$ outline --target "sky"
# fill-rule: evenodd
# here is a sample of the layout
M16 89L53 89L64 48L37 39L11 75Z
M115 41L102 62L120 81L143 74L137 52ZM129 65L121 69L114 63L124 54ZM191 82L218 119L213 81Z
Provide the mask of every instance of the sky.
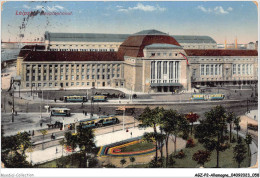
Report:
M253 2L247 1L180 1L132 1L127 2L115 1L105 2L99 1L85 2L81 1L75 2L70 1L36 2L27 1L23 2L10 1L3 4L1 16L1 37L2 41L32 41L40 39L44 36L44 31L57 32L94 33L132 34L142 30L155 29L173 35L206 35L211 37L219 43L224 43L225 39L230 43L234 43L236 36L239 44L243 44L258 41L258 18L257 7ZM45 12L45 14L28 17L27 13L37 10ZM54 12L61 12L64 14L53 15Z

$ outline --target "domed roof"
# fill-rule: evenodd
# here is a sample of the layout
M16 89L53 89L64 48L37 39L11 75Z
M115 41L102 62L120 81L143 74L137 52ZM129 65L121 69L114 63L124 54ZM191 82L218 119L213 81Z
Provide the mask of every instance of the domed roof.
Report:
M172 45L179 46L181 47L179 43L171 36L168 35L168 34L155 30L144 30L130 36L121 44L118 50L118 58L122 59L125 57L123 56L138 57L144 57L143 50L145 47L146 46L154 44L168 44Z
M134 36L137 35L168 35L166 33L153 29L149 30L145 30L135 33Z

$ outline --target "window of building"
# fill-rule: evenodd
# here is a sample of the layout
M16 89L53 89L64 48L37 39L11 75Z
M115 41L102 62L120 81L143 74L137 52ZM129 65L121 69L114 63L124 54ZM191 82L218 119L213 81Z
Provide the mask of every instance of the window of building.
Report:
M84 72L84 69L82 68L81 72Z
M52 87L52 83L49 83L49 87Z
M76 71L79 72L79 69L77 67Z
M71 80L74 80L74 75L71 75Z
M247 63L246 65L246 74L248 75L249 74L248 65Z
M233 66L232 71L233 71L233 75L237 74L236 73L236 64L231 65Z
M87 69L87 73L89 73L89 71L91 70Z
M70 83L66 82L66 86L69 86L69 84Z
M71 82L71 86L74 86L74 82Z
M63 80L63 75L61 75L60 78L60 80Z
M89 86L89 84L91 83L87 82L87 86Z
M218 75L218 66L219 65L215 64L215 75Z
M35 76L32 76L32 81L35 81Z
M74 73L74 69L72 69L71 72Z
M211 68L210 75L213 75L214 69L214 65L212 63Z
M89 75L87 75L87 79L89 79Z
M245 64L243 64L242 67L242 74L245 75Z
M52 75L50 75L49 78L49 80L52 80Z
M41 83L38 83L38 87L41 87Z
M204 64L202 64L201 67L201 75L204 75Z
M121 75L117 74L117 78L121 77L119 76Z
M239 63L238 65L238 75L242 74L241 73L241 67L240 69L241 65Z
M81 78L81 80L84 80L84 75L82 75Z
M79 80L79 75L77 75L76 78L76 80Z
M29 87L31 85L28 83L26 83L26 87Z
M26 81L29 81L29 76L26 76Z
M99 80L100 79L100 75L97 75L97 79Z
M47 83L43 83L43 87L46 87L47 85Z
M157 53L157 56L160 56L160 53Z
M68 80L68 75L66 75L65 78L65 80Z
M110 75L107 75L107 79L110 79Z
M209 75L209 65L206 65L206 75Z
M95 75L92 75L92 79L95 79Z
M76 85L79 86L79 82L77 82Z
M92 69L92 73L95 73L95 69Z
M81 84L83 87L85 85L83 81Z
M167 74L167 61L164 61L163 64L163 74Z
M55 75L55 79L53 80L57 80L58 79L57 75Z

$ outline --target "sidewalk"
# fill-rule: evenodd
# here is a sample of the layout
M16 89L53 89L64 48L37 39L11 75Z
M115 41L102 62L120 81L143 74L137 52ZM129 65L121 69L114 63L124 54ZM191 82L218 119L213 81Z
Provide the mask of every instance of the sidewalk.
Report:
M128 132L125 131L127 130L122 130L102 135L99 135L95 137L95 142L97 147L103 146L109 144L114 143L125 140L125 139L134 138L142 136L145 132L153 132L153 128L140 129L136 128L130 128ZM37 164L47 162L61 157L63 151L63 156L66 156L72 154L71 152L67 152L59 145L60 146L56 146L48 148L43 150L39 150L28 153L29 152L26 153L27 157L27 161L34 163L32 164ZM47 143L48 140L43 141ZM56 147L58 151L56 154ZM75 150L79 152L79 149ZM132 132L132 137L131 135ZM43 142L38 142L41 143Z

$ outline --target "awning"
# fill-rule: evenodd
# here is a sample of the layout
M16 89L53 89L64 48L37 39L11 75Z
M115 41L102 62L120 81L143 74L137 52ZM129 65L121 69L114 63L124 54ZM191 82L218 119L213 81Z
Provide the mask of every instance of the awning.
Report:
M175 86L182 87L183 85L179 83L151 83L151 87L165 86Z

